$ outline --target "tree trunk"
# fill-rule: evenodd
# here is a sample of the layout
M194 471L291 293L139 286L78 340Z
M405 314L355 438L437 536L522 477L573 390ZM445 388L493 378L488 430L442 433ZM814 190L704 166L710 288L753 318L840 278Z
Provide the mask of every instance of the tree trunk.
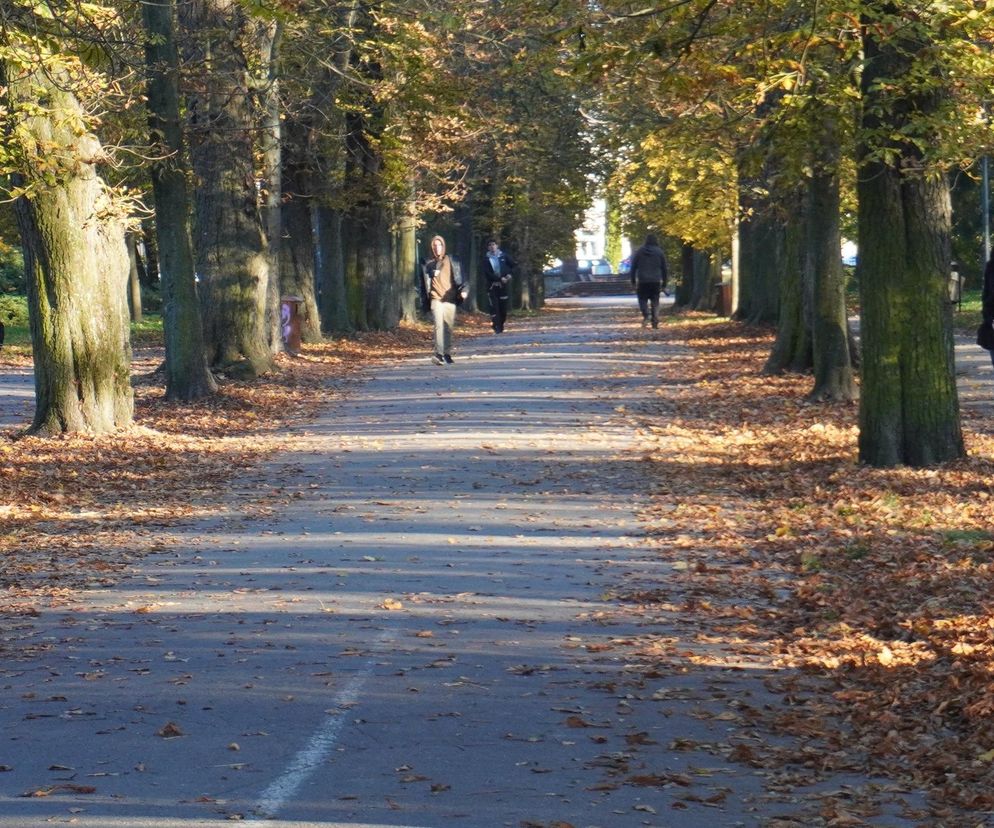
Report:
M358 258L357 262L363 293L366 323L369 330L390 330L396 327L400 317L400 305L395 277L390 218L382 201L368 205L362 216L360 244L357 252Z
M298 120L289 120L285 125L286 145L282 153L283 172L281 178L283 192L281 212L283 237L280 247L280 292L285 295L296 295L304 299L301 308L301 337L303 342L312 343L321 341L320 320L317 301L316 241L312 221L312 205L314 201L314 189L310 183L314 175L313 168L306 158L307 128Z
M204 0L186 7L187 28L193 32L201 50L190 57L203 65L208 84L191 98L193 171L199 185L195 204L196 226L196 266L201 282L205 334L209 364L216 369L240 377L256 377L273 367L265 324L269 283L269 256L258 204L254 159L256 122L248 88L249 67L246 59L247 21L236 0Z
M675 305L679 307L689 307L694 299L694 249L691 244L683 242L681 246L679 282L673 273L670 283L674 283Z
M714 309L714 289L720 281L720 268L717 263L718 255L709 251L692 250L692 276L690 308L694 310L707 311Z
M285 295L295 295L304 299L301 308L301 331L302 341L312 343L321 341L320 324L316 293L316 255L314 235L312 231L311 209L307 198L301 194L285 192L282 212L283 240L281 246L281 292Z
M860 461L880 468L898 465L927 466L964 457L954 365L951 308L946 290L950 261L950 198L946 177L924 168L920 151L910 142L892 141L885 157L877 147L860 147L858 174L859 277L861 308L862 369L859 452ZM890 39L878 39L875 33L884 30L876 19L864 29L865 66L861 80L863 104L861 125L866 135L900 135L911 120L934 111L937 101L925 94L893 100L889 79L906 77L914 70L913 59L929 45L915 25L887 27ZM900 18L897 4L869 4L878 16Z
M144 269L145 283L149 288L159 288L160 272L157 231L154 219L142 219L142 236L145 265Z
M0 87L5 87L5 130L7 142L16 121L26 158L22 169L12 176L13 186L27 189L14 203L23 247L35 373L36 409L31 431L41 433L106 433L132 425L133 399L130 383L130 332L126 297L129 263L123 220L95 168L105 157L97 137L85 130L82 109L70 91L73 80L54 69L39 67L33 72L12 71L0 60Z
M420 278L418 264L417 243L416 204L410 200L404 207L404 211L394 231L394 269L397 275L401 320L408 322L417 321L419 305L418 279Z
M353 330L350 320L346 282L343 234L343 217L341 211L315 203L312 212L315 242L315 256L321 296L320 307L321 328L324 333L331 335L350 334Z
M810 214L805 208L806 200L802 194L798 192L789 208L794 219L786 225L784 236L782 254L779 258L780 310L777 326L777 335L769 357L763 370L764 374L778 374L786 371L801 372L810 369L812 364L812 346L810 316L810 258L807 242Z
M278 62L283 26L277 19L259 25L258 39L261 67L265 75L262 96L262 121L260 133L260 147L263 164L262 178L264 187L262 212L268 255L268 279L265 316L265 324L270 353L275 356L285 349L282 335L281 312L282 263L281 250L283 233L282 198L282 130Z
M168 400L192 401L215 393L216 385L207 365L195 278L189 216L191 207L187 180L185 148L180 118L174 1L141 4L147 40L146 46L148 110L154 157L164 160L152 164L150 170L155 208L157 245L161 259L157 266L161 268L160 281L165 348L166 396Z
M779 288L780 260L783 255L784 235L784 226L768 199L751 199L745 202L752 214L740 223L740 293L737 317L751 324L776 324L779 312Z
M840 190L836 156L825 158L827 166L815 172L810 182L810 211L808 225L813 296L812 307L812 326L814 386L808 398L821 401L851 401L856 399L857 391L848 343L848 325L845 301L846 278L841 259ZM827 153L837 154L837 147L831 126L826 120L824 136L827 140L822 149Z
M143 317L141 287L139 272L136 234L129 230L126 234L126 242L129 260L128 303L131 323L140 323Z

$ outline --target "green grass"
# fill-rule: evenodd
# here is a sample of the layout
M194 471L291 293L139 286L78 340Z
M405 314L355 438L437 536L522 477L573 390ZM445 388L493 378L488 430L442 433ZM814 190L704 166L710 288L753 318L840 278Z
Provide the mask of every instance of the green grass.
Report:
M141 322L131 324L131 342L133 347L154 347L163 345L163 327L161 315L155 314L146 314ZM5 341L4 348L20 352L30 353L31 341L29 327L25 324L7 324L5 331Z
M160 314L143 314L142 322L131 323L131 341L133 347L152 347L164 345L163 332L163 323Z
M976 335L976 330L982 321L981 302L981 290L968 290L963 292L962 301L958 307L954 306L954 327L956 332L971 336Z

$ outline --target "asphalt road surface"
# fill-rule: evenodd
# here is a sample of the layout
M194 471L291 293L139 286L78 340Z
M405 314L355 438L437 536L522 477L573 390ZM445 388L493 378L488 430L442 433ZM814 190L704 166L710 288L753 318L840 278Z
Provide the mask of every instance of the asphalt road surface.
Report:
M425 353L370 369L368 380L295 438L296 449L219 496L229 507L225 515L185 529L172 550L148 558L116 586L82 593L73 609L18 620L4 630L7 656L0 661L0 828L62 824L115 827L222 825L239 819L285 826L474 826L669 826L757 826L786 807L766 790L761 772L730 761L720 746L736 728L735 703L764 704L765 661L734 662L716 642L711 663L674 674L632 673L630 652L647 633L678 638L686 633L628 614L610 596L625 583L662 583L675 575L645 542L636 513L651 484L640 470L640 440L632 414L684 354L637 326L633 299L585 302L527 322L510 319L506 334L457 343L455 365L435 367ZM279 498L257 501L266 488L282 488ZM876 825L906 824L885 814Z

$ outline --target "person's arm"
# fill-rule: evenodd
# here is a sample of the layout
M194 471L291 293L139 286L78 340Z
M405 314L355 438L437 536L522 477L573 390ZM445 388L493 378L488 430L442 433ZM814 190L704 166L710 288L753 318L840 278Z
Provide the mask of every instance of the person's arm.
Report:
M630 266L630 276L632 285L636 285L636 280L639 260L641 252L641 247L632 255Z
M495 273L488 254L484 253L481 262L482 271L486 277L488 287L498 281L499 281L499 273Z

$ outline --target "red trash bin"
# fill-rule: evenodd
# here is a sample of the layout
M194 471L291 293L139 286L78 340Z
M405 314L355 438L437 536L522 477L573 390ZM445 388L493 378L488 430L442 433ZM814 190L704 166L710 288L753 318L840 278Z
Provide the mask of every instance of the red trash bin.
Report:
M297 296L284 296L281 300L281 322L282 338L287 352L295 356L299 354L301 347L301 330L303 297Z

